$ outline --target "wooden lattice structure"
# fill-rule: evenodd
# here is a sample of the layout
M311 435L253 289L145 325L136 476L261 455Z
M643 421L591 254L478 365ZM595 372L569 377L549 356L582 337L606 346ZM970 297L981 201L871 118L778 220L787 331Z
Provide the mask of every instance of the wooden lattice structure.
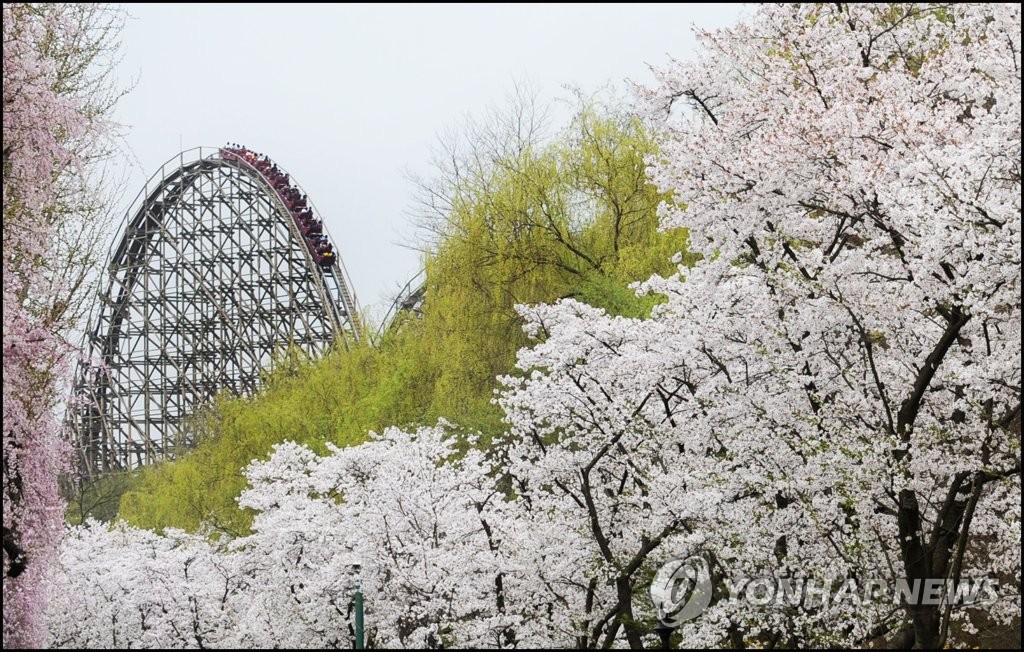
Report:
M334 344L346 346L358 339L356 300L339 254L329 266L317 262L284 199L267 178L245 160L217 148L198 148L178 154L150 179L126 215L126 221L111 252L86 333L87 359L78 365L68 410L68 425L78 444L83 474L90 476L129 469L171 457L180 446L183 422L217 393L226 390L244 396L255 391L272 360L289 347L297 347L311 356L321 356Z

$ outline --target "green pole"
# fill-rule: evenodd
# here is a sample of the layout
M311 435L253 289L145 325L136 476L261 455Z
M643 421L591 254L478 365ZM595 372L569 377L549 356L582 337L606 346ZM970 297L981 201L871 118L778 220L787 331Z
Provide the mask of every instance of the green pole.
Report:
M363 596L359 584L357 582L356 591L354 596L355 610L355 650L361 650L365 649L364 644L364 627Z

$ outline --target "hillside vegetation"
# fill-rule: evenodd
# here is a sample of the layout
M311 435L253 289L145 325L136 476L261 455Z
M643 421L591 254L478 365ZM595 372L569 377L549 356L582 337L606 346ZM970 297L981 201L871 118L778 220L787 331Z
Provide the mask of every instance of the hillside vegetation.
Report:
M345 446L366 441L367 433L392 425L433 424L441 415L461 428L483 432L485 440L502 429L501 412L492 402L496 376L512 372L516 350L529 344L514 306L573 297L620 315L643 316L649 312L654 300L637 298L628 285L656 273L672 273L671 253L686 249L686 230L658 232L656 208L664 198L646 181L645 158L656 152L640 120L606 108L584 107L558 136L542 141L538 129L522 129L528 109L517 105L512 121L496 116L486 124L469 124L466 146L451 144L436 178L422 185L421 228L430 252L426 253L427 297L422 318L401 314L376 347L367 340L309 363L294 351L281 360L258 395L249 399L221 397L201 421L198 447L178 459L140 471L120 500L119 516L136 526L158 529L171 526L193 531L206 521L216 530L237 534L250 531L251 515L239 509L234 501L246 484L241 471L252 459L266 459L276 443L291 439L323 452L326 441Z

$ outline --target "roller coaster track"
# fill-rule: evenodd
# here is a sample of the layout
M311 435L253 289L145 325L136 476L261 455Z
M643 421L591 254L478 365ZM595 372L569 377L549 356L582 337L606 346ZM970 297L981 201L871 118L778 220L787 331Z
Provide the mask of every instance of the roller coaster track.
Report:
M181 449L187 418L221 392L248 396L259 389L263 375L276 357L292 346L312 357L321 356L335 345L348 346L359 339L357 301L339 254L327 264L307 242L285 198L251 162L218 148L198 148L183 152L169 161L149 180L129 210L110 255L91 314L84 347L88 356L77 367L66 420L77 441L82 471L89 476L125 470L172 457Z

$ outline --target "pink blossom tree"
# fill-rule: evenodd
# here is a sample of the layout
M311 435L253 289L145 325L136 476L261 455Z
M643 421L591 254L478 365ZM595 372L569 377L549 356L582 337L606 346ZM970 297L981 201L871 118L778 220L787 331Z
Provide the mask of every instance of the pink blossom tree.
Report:
M44 576L61 533L64 507L57 491L57 476L66 469L68 450L53 412L69 349L60 336L71 289L61 282L60 273L75 267L57 264L59 254L54 243L83 206L85 185L79 182L92 147L108 128L102 114L111 107L102 84L106 74L94 74L91 67L112 36L102 6L3 4L3 290L3 569L4 573L3 646L37 646L43 633L41 622L46 593Z

